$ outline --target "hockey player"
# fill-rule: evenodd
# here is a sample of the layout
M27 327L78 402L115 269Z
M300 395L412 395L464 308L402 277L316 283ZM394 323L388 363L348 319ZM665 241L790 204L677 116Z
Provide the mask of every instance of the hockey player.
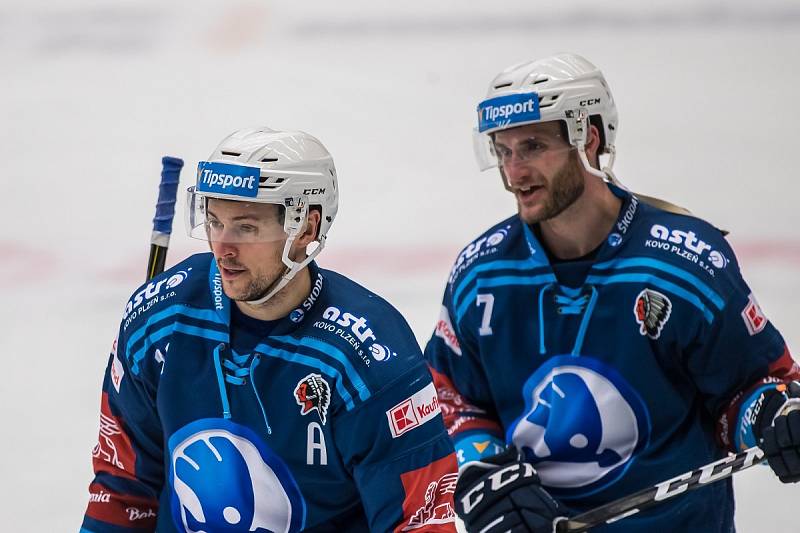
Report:
M800 480L800 412L786 413L800 395L799 371L778 331L768 321L741 275L736 257L719 229L672 206L628 192L613 177L614 140L618 126L616 106L602 73L582 57L566 54L510 67L496 77L478 108L477 153L482 169L497 165L505 188L516 197L519 212L491 228L461 251L453 267L444 295L440 319L424 353L433 369L447 428L454 441L462 471L455 494L457 510L471 531L552 531L554 519L606 503L760 442L777 474L783 482ZM730 479L682 496L597 531L733 531L734 501ZM608 165L600 171L600 154L610 155Z
M383 299L339 274L319 268L313 260L322 249L338 209L338 188L333 159L318 140L304 132L283 132L264 128L239 131L224 139L207 161L199 163L196 186L188 188L187 216L190 235L208 241L212 251L190 257L138 289L127 304L109 360L102 393L99 441L93 452L95 474L81 531L238 532L455 531L453 499L457 470L455 454L443 424L434 385L413 334L401 315Z

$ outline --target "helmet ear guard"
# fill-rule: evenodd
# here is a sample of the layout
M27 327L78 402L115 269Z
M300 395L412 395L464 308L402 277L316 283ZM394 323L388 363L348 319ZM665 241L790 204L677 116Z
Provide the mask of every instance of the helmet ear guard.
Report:
M604 145L602 138L598 145L598 162L600 153L605 153L609 155L609 159L608 164L599 170L591 165L586 154L585 148L588 141L590 128L592 124L587 109L581 108L576 110L566 110L565 115L570 144L576 147L583 165L586 171L606 181L619 185L613 173L612 169L615 159L616 151L614 146L609 144ZM598 128L598 134L603 135Z

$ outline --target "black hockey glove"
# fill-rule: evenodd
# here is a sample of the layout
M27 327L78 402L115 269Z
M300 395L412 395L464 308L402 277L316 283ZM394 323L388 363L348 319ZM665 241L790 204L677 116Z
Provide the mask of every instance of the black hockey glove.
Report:
M464 521L467 532L498 533L553 533L555 520L566 517L566 510L541 487L539 478L531 464L522 460L514 446L502 453L461 467L454 496L457 515Z
M785 385L779 385L777 389L767 391L762 395L761 404L753 429L760 447L764 452L768 461L769 465L783 483L792 483L800 481L800 382L795 381Z

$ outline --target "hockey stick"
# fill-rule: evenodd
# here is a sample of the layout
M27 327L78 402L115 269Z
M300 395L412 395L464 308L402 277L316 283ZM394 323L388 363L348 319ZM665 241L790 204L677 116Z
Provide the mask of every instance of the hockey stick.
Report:
M151 237L150 253L147 266L147 281L163 272L171 233L180 172L184 163L182 159L165 156L162 159L162 170L155 216L153 220L153 231Z
M557 523L555 530L559 533L582 532L604 523L611 523L630 516L670 498L729 477L760 462L765 455L759 447L753 447L734 455L730 456L685 473L609 503Z

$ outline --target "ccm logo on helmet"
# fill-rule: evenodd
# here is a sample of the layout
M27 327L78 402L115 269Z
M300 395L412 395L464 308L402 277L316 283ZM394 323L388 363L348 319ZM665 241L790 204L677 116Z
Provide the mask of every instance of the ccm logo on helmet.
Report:
M599 104L602 100L599 98L595 98L593 99L583 100L579 102L579 105L583 107L584 106L590 106L595 104Z
M303 194L306 195L320 194L324 194L326 190L325 188L311 188L307 189L304 189Z

